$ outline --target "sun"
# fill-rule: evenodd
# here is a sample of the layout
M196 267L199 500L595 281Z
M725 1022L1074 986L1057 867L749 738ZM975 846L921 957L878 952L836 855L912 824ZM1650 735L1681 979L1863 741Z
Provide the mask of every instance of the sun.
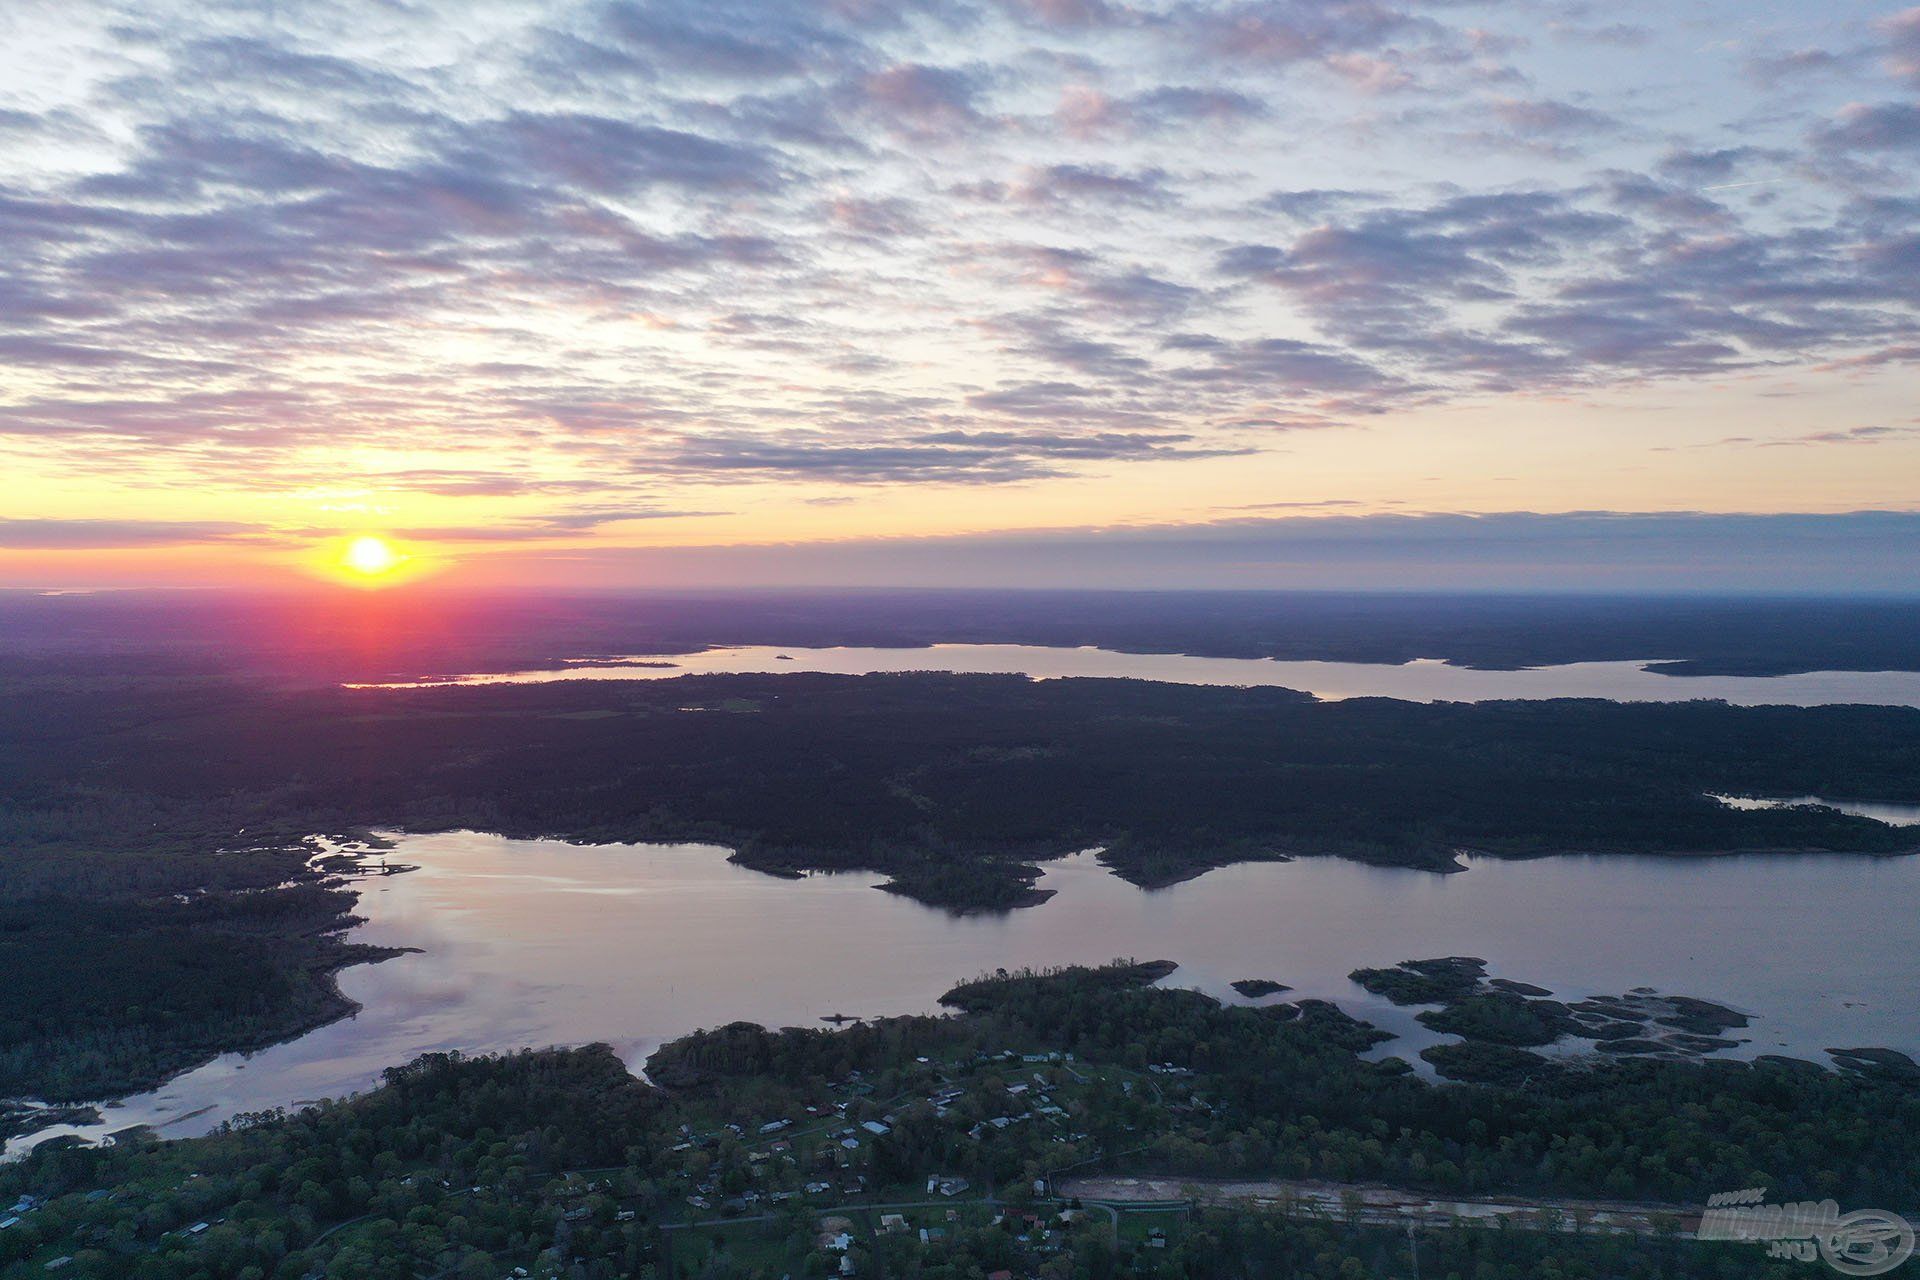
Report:
M390 573L402 563L404 558L392 545L378 536L363 535L350 540L342 556L342 563L352 572L368 577L377 577Z
M447 561L430 545L391 538L384 533L373 531L337 536L313 547L302 559L303 572L339 585L370 591L381 590L417 581L445 569Z

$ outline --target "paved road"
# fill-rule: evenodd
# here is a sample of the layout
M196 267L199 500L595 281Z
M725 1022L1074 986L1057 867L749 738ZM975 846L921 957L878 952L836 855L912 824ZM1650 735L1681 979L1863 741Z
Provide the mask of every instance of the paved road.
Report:
M1584 1221L1583 1230L1653 1236L1677 1223L1679 1236L1690 1237L1699 1225L1700 1209L1673 1205L1564 1199L1536 1199L1510 1196L1445 1199L1421 1192L1376 1185L1286 1180L1220 1181L1093 1176L1060 1179L1056 1186L1057 1195L1122 1206L1180 1202L1262 1208L1345 1221L1351 1213L1364 1224L1452 1226L1466 1219L1538 1227L1557 1221L1561 1229L1571 1229L1576 1221Z

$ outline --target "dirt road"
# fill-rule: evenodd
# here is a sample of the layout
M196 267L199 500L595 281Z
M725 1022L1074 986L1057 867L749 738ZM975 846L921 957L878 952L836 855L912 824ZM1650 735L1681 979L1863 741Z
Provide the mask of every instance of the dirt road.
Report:
M1377 1185L1285 1180L1223 1181L1112 1177L1077 1177L1059 1180L1057 1194L1086 1201L1138 1205L1187 1201L1211 1205L1236 1205L1373 1225L1400 1225L1410 1222L1433 1226L1452 1226L1466 1219L1492 1223L1504 1219L1518 1226L1593 1231L1652 1236L1666 1232L1690 1238L1699 1225L1700 1209L1659 1204L1514 1197L1440 1198L1427 1193Z

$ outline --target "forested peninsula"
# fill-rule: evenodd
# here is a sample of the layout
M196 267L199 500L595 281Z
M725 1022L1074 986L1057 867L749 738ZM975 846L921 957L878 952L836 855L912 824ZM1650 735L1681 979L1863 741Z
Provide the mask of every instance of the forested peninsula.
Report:
M1326 854L1446 872L1465 850L1520 857L1572 851L1685 855L1826 850L1890 856L1911 850L1915 833L1823 808L1733 810L1712 793L1909 799L1920 772L1920 710L1879 707L1747 707L1566 701L1426 705L1380 699L1322 702L1289 690L1189 687L1129 681L923 674L859 677L807 674L414 689L313 688L208 672L46 671L24 664L0 678L0 967L33 976L0 992L0 1019L14 1031L0 1054L0 1093L83 1100L155 1080L224 1048L271 1041L343 1011L328 974L367 955L339 941L353 898L306 866L310 834L466 828L588 841L701 840L727 845L741 863L771 872L863 868L892 877L891 889L957 912L1020 908L1045 896L1032 885L1044 859L1096 845L1117 873L1142 886L1164 885L1233 861Z

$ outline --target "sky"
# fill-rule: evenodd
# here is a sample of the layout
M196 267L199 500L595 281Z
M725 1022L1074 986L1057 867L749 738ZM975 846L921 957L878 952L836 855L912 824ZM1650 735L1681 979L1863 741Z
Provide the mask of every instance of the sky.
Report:
M1454 3L1449 0L589 0L10 1L0 8L0 587L268 585L353 579L341 548L377 535L402 567L368 581L531 586L835 584L1920 590L1920 94L1920 8L1845 2Z

